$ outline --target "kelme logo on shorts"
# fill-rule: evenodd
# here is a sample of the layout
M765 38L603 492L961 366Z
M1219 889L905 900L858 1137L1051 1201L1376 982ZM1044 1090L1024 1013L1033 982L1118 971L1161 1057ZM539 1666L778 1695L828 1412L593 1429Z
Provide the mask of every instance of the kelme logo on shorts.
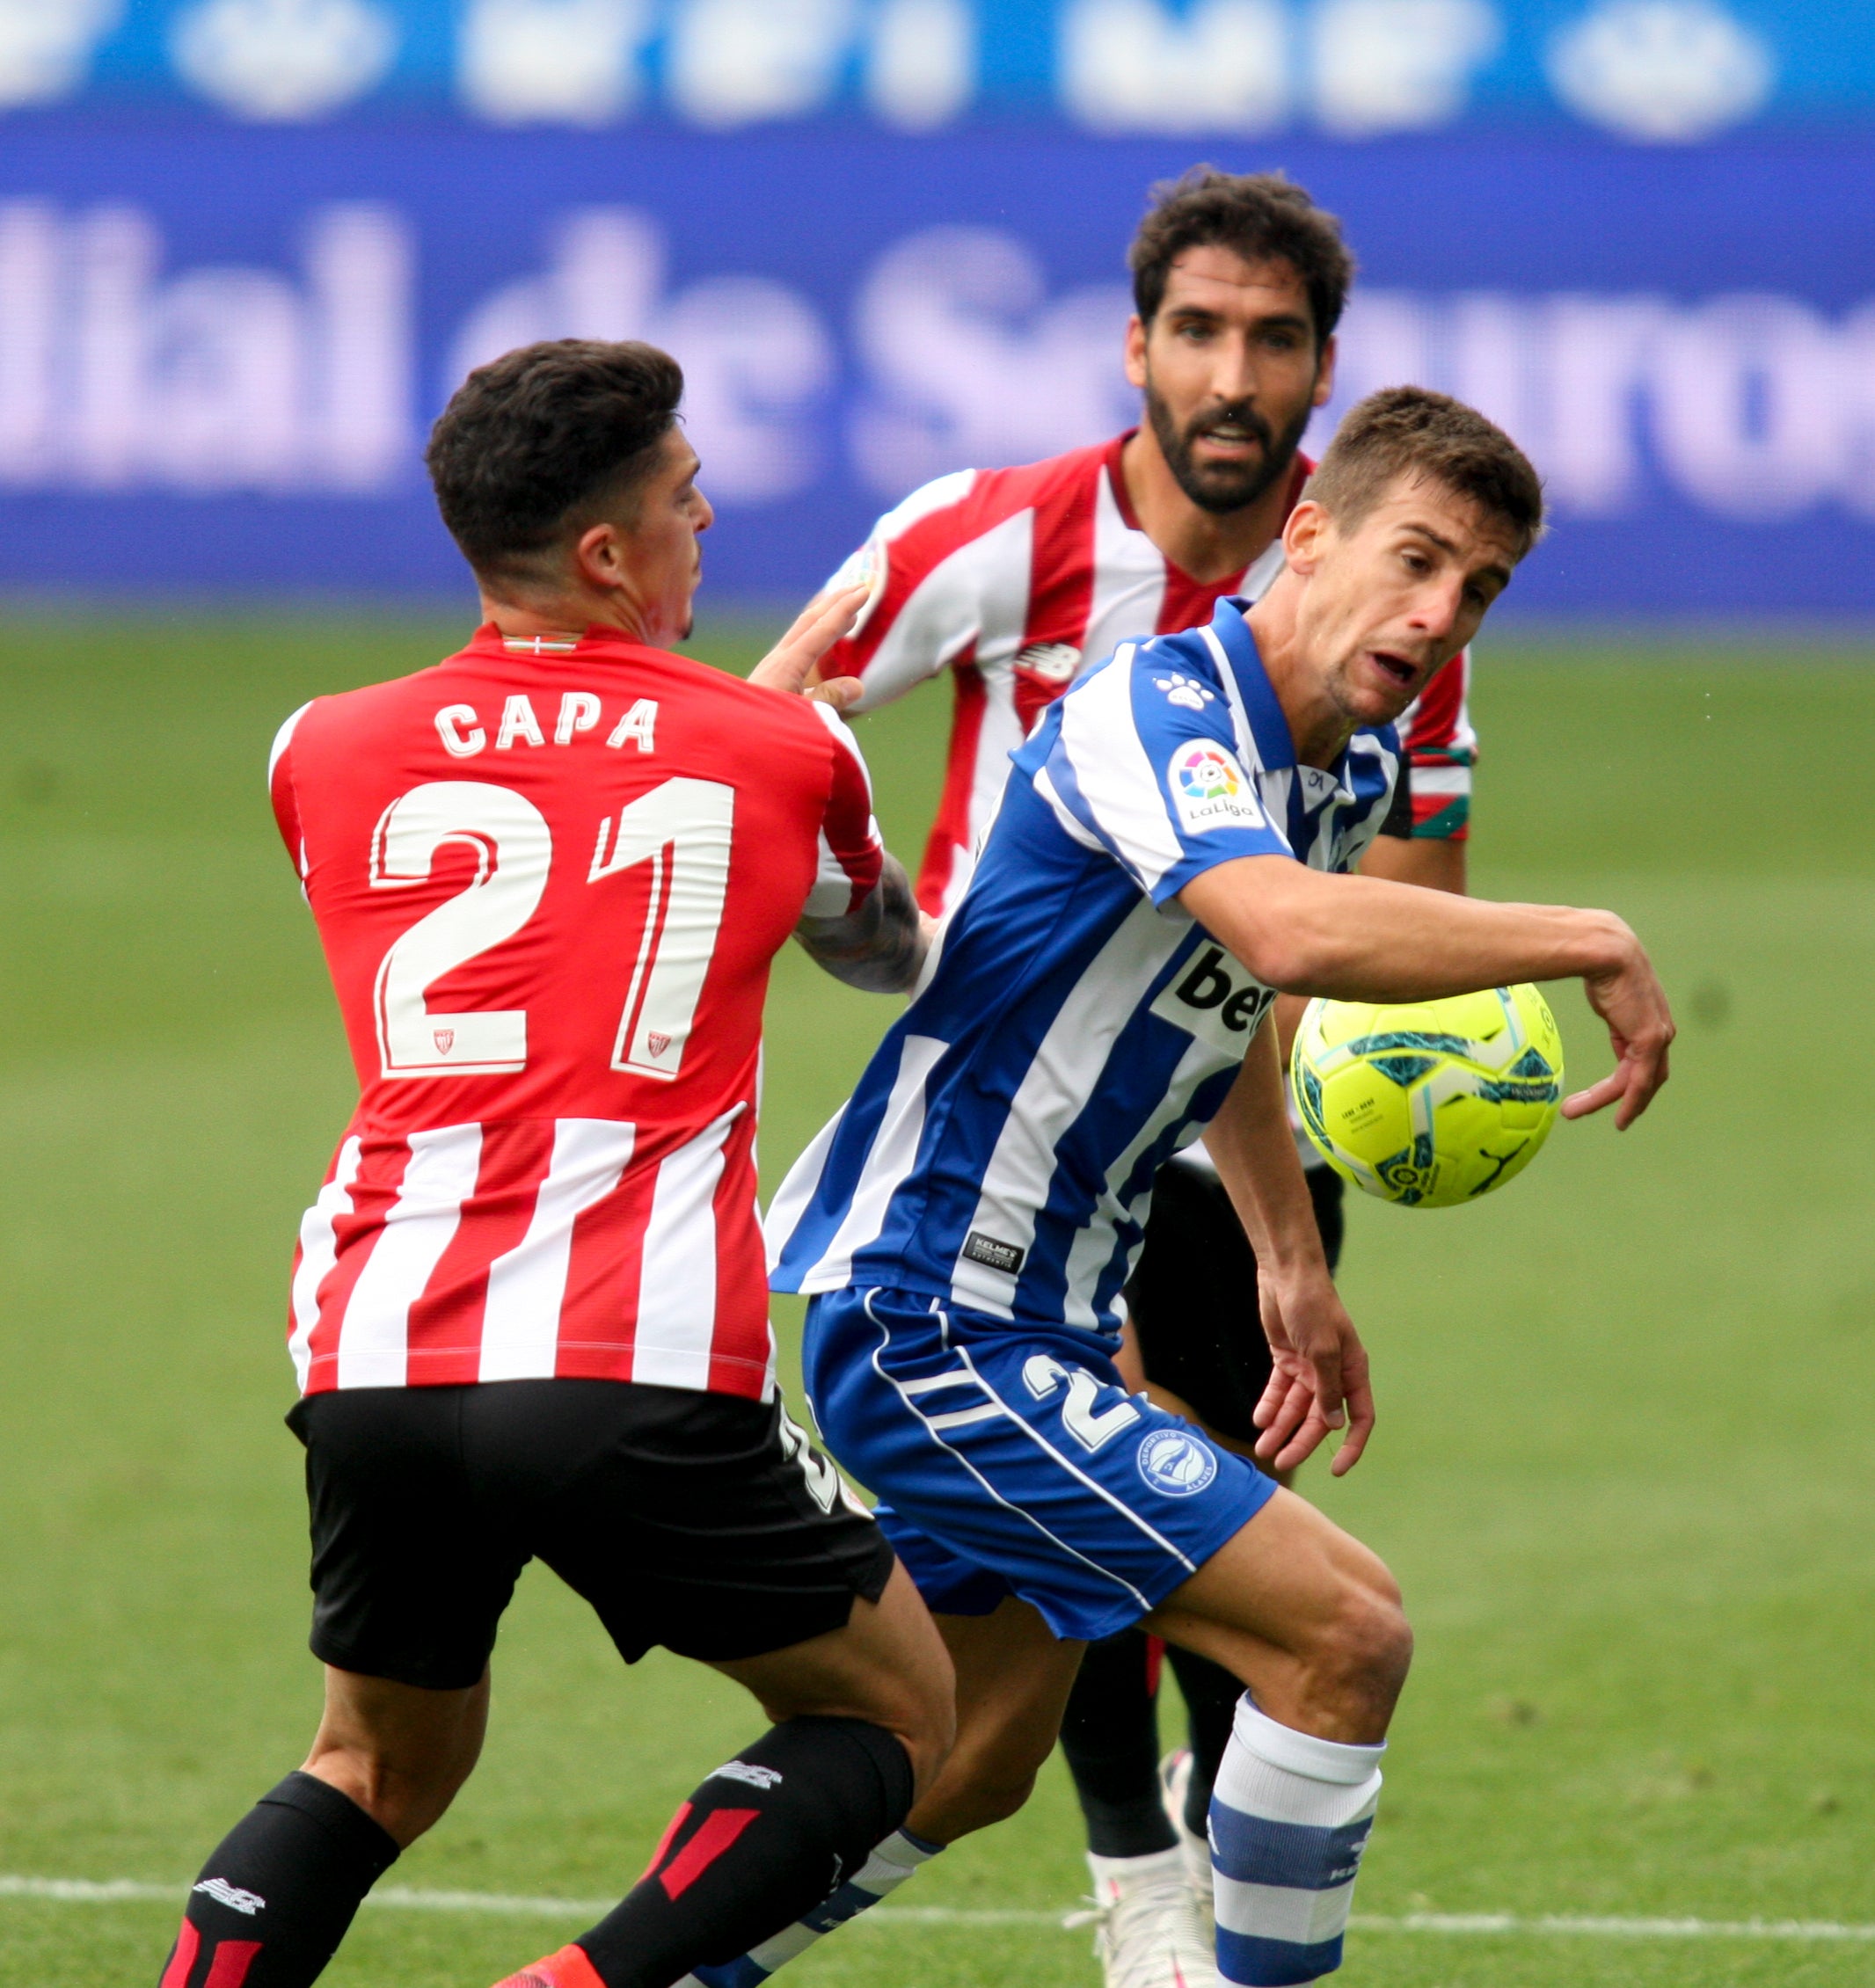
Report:
M965 1259L1007 1274L1015 1274L1020 1271L1027 1252L1023 1248L997 1240L974 1230L968 1234L961 1253Z
M1186 741L1174 752L1167 766L1167 782L1178 819L1186 833L1201 833L1226 827L1263 827L1265 819L1244 771L1229 749L1210 740Z
M1180 1430L1161 1428L1148 1434L1141 1442L1137 1459L1140 1474L1150 1489L1170 1496L1191 1496L1204 1489L1215 1480L1218 1467L1215 1453L1195 1436Z

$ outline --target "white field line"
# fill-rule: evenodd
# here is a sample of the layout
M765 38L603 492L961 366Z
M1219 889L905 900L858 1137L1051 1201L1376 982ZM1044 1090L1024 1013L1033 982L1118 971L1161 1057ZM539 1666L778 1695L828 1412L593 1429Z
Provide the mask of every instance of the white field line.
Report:
M1817 1942L1875 1942L1875 1924L1757 1919L1727 1922L1695 1918L1420 1913L1394 1916L1356 1913L1350 1923L1355 1933L1499 1936L1552 1936L1654 1940L1713 1939ZM559 1919L593 1918L610 1912L616 1899L584 1899L382 1886L366 1902L376 1907ZM102 1881L0 1875L0 1897L91 1904L141 1902L180 1903L185 1887L122 1879ZM884 1906L859 1917L856 1926L1062 1926L1064 1915L1053 1911Z

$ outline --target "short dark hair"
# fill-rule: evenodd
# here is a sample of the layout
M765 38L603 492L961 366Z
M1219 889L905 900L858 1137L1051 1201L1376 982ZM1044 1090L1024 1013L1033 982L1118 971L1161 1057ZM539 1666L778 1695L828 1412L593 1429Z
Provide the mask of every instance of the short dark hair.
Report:
M1315 206L1307 193L1280 172L1232 175L1202 164L1151 188L1151 204L1127 253L1138 316L1149 327L1162 303L1171 266L1179 255L1194 247L1215 245L1229 249L1248 262L1282 259L1294 266L1309 296L1317 350L1324 346L1340 319L1357 266L1340 233L1339 219Z
M683 387L682 369L668 353L644 343L562 339L520 347L473 371L450 400L432 430L425 458L443 521L478 576L497 579L523 575L583 513L618 507L651 468L660 442L674 425Z
M1545 510L1541 481L1531 463L1508 435L1470 406L1430 389L1405 386L1381 390L1361 401L1346 413L1305 489L1303 496L1322 505L1345 530L1355 528L1401 477L1419 477L1438 482L1508 526L1517 543L1516 558L1521 560L1543 534Z

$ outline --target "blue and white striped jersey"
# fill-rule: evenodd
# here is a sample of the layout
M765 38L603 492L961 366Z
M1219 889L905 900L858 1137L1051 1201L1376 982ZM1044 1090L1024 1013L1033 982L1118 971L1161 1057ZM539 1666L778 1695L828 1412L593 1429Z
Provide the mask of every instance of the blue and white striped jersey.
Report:
M947 925L936 971L875 1052L851 1100L795 1164L768 1215L773 1288L816 1293L854 1285L908 1289L992 1316L1117 1334L1115 1302L1142 1237L1156 1171L1218 1111L1273 995L1177 902L1178 892L1208 868L1244 856L1289 856L1321 870L1349 868L1385 817L1399 761L1391 728L1359 732L1333 771L1297 766L1287 722L1259 658L1239 601L1222 601L1209 627L1127 645L1079 679L1013 757L1013 771L968 889Z

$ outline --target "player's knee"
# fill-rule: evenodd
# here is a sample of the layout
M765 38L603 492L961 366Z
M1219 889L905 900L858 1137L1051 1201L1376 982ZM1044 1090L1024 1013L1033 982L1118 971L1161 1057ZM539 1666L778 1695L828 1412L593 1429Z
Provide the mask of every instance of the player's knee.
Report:
M1310 1657L1317 1693L1337 1702L1349 1717L1365 1724L1377 1720L1383 1728L1403 1687L1412 1655L1413 1637L1397 1591L1390 1581L1349 1583L1317 1639Z
M440 1821L473 1769L475 1754L458 1748L389 1751L352 1744L316 1749L303 1770L346 1795L403 1847L407 1847Z
M994 1759L978 1759L964 1783L945 1805L951 1819L946 1839L985 1828L1009 1818L1025 1806L1035 1788L1038 1770Z
M981 1790L981 1800L984 1816L984 1826L1007 1819L1025 1806L1033 1792L1037 1778L1034 1771L1026 1773L1002 1778L988 1784Z
M951 1754L957 1733L954 1681L947 1663L940 1671L935 1667L904 1679L901 1700L889 1723L906 1747L911 1759L916 1788L921 1795L936 1779Z

